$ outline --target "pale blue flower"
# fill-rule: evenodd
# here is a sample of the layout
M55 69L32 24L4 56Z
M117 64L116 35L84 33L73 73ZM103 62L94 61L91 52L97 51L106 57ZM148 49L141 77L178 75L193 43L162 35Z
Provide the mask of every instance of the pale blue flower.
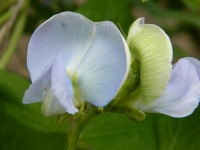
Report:
M130 67L130 54L126 43L123 37L115 25L108 21L96 23L89 20L80 14L69 12L65 12L54 16L38 27L31 37L28 49L27 67L30 73L32 84L26 92L22 102L26 104L37 102L43 102L42 109L43 113L48 116L61 114L66 112L70 114L75 114L84 102L88 102L97 107L104 107L115 97L126 78Z
M168 115L174 117L184 117L190 115L199 104L200 98L200 61L194 58L187 57L189 58L183 58L181 59L174 65L172 70L171 77L165 90L160 97L156 98L154 102L149 105L147 105L143 102L141 96L136 102L135 100L134 105L145 112L156 113L160 113Z
M172 51L172 46L169 38L165 32L159 27L155 25L151 24L144 24L144 18L139 18L131 25L128 36L128 44L130 48L134 60L135 59L139 62L140 66L139 72L140 78L140 85L136 91L135 91L129 96L128 101L131 101L134 106L145 112L162 113L174 117L184 117L190 115L199 104L200 98L200 61L194 58L181 58L175 65L171 65L173 52Z

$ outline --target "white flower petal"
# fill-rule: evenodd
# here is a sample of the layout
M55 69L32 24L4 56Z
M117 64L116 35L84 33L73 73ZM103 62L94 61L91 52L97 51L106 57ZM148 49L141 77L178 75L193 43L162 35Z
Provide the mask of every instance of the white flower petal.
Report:
M42 102L43 100L43 96L45 87L47 87L50 81L51 67L52 66L47 66L43 71L40 76L39 76L37 80L36 80L31 84L29 88L25 93L25 94L23 98L23 102L24 104L28 104L36 102Z
M23 99L23 103L27 104L35 102L43 102L42 109L42 111L46 116L55 115L61 114L67 112L70 114L75 114L73 113L78 112L78 109L74 107L73 100L73 96L74 96L72 84L70 79L67 77L66 70L65 62L62 55L61 54L57 56L57 58L53 61L53 65L50 67L45 68L45 69L38 79L34 82L26 92L24 97Z
M31 76L32 82L36 81L39 77L43 69L48 65L53 65L51 80L51 89L47 90L54 93L49 95L51 97L55 97L68 113L74 114L77 110L73 103L73 97L71 94L73 90L70 79L76 78L78 90L79 91L78 95L82 100L90 102L96 106L104 106L112 100L119 90L128 74L130 65L130 54L126 43L123 37L115 25L110 22L94 23L86 18L79 14L69 12L65 12L54 16L41 25L34 33L31 38L28 49L28 57L27 64ZM53 63L56 57L61 54L62 54L64 58L66 67L64 71ZM60 74L52 73L57 71L62 73ZM58 64L62 63L57 62ZM65 94L66 92L70 93Z
M78 112L78 110L74 105L73 101L74 97L74 93L72 83L70 79L67 75L66 73L66 69L65 62L62 55L59 55L56 59L54 63L52 68L51 79L51 89L53 93L53 94L59 102L65 109L69 114L73 114L77 112Z
M43 102L42 107L41 109L44 115L47 116L57 115L62 114L66 112L65 109L54 94L51 88L47 87L49 88L46 88L46 92L45 93Z
M50 64L54 60L58 53L66 52L66 58L68 67L72 72L80 62L87 52L90 45L92 41L93 33L93 22L92 22L80 14L68 12L64 12L53 16L36 29L31 38L28 48L28 52L27 65L31 76L31 80L34 81L36 80L46 65Z
M174 117L184 117L190 115L198 105L200 100L200 63L197 59L191 58L183 58L178 61L173 67L173 69L170 80L166 89L163 95L157 99L155 101L151 106L143 105L141 103L135 104L141 109L148 112L156 112L165 114Z
M122 85L128 74L130 66L130 54L126 43L121 34L117 28L113 23L109 22L102 22L96 24L96 32L92 43L90 48L88 52L77 69L78 80L77 85L79 89L84 100L89 102L96 106L104 106L108 104L115 96Z

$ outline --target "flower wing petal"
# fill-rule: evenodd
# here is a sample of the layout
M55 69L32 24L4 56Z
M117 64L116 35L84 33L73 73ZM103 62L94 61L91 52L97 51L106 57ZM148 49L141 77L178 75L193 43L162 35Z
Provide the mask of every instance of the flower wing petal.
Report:
M93 35L93 24L95 24L83 16L79 14L70 12L64 12L59 14L55 15L46 21L36 29L31 38L29 43L28 50L27 65L31 76L31 80L34 81L37 79L41 72L45 67L47 65L53 62L58 53L66 53L65 58L67 61L66 63L72 72L80 62L87 52L88 48L90 46Z
M74 107L73 100L73 95L74 97L73 89L71 81L67 75L66 70L65 62L63 58L63 55L59 54L53 62L53 64L51 67L47 67L40 76L30 87L26 92L24 97L23 99L23 103L27 104L37 102L43 102L42 108L42 112L47 116L56 115L61 114L67 112L70 114L75 114L73 113L78 112L78 109Z
M55 95L55 100L58 100L61 105L66 109L64 110L70 114L74 114L74 113L78 112L78 110L74 105L73 101L74 97L74 93L73 89L72 82L68 76L67 77L66 68L65 62L66 62L63 57L63 55L59 55L56 59L52 68L51 77L51 92L52 90L54 97Z
M139 18L132 24L129 30L129 32L127 40L129 47L133 56L139 60L141 65L140 70L140 79L141 79L140 83L142 95L142 100L143 102L148 104L153 103L153 102L156 98L160 97L165 89L170 77L172 66L171 62L172 60L172 48L171 43L168 36L166 34L161 28L155 25L151 24L144 24L144 18Z
M28 90L26 91L24 96L23 98L23 102L24 104L28 104L36 102L41 102L43 101L44 91L45 87L47 87L49 83L50 79L51 70L51 66L47 66L40 75L37 80L36 80L30 85Z
M53 92L51 88L47 88L46 91L45 95L44 96L43 103L41 109L42 113L46 116L52 116L62 114L66 112L64 107L63 106L59 101L55 95L54 94L54 90Z
M93 41L89 50L87 54L82 61L78 67L77 72L78 78L77 85L84 100L89 102L96 106L102 107L108 104L115 96L122 85L128 74L130 66L130 53L127 45L123 37L117 28L113 23L107 21L105 22L97 23L96 26L95 35Z
M140 105L139 107L143 110L149 112L156 112L165 114L174 117L184 117L190 115L198 105L200 100L200 63L197 59L191 58L183 58L178 61L173 67L173 69L171 77L166 89L162 96L157 99L156 100L152 105L148 107L149 106Z

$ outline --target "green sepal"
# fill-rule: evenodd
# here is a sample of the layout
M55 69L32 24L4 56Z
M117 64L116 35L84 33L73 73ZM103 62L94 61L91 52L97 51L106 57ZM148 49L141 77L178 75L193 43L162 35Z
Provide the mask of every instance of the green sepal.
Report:
M130 107L126 109L125 109L124 113L131 119L137 121L143 121L146 117L145 113L137 108L133 106L131 107Z
M61 124L69 118L71 117L71 114L65 113L66 114L58 115L56 116L55 121L56 124Z
M137 108L137 107L134 106L129 104L130 103L125 103L127 104L117 105L117 106L112 108L111 112L118 113L123 113L132 120L137 121L141 121L145 119L146 117L145 113Z

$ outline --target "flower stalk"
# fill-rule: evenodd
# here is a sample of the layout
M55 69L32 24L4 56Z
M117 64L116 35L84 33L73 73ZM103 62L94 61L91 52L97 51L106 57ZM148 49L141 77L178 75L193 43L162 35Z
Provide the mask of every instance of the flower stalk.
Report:
M77 142L79 138L81 132L86 125L94 116L98 114L98 113L95 109L91 108L91 110L87 113L83 112L79 112L81 113L77 120L73 120L74 122L72 123L74 123L71 128L69 134L67 145L67 150L75 150Z

